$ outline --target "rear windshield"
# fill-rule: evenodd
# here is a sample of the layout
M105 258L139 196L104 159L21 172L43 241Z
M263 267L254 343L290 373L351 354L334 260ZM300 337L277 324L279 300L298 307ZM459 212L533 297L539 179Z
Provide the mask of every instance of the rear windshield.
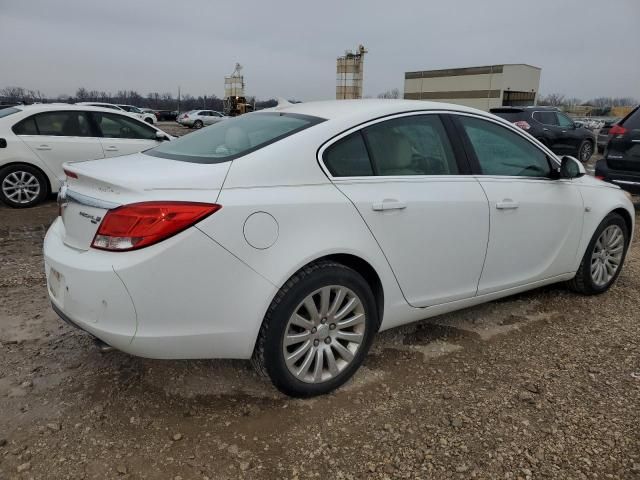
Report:
M0 118L2 118L12 114L20 111L19 109L11 107L7 107L9 108L1 108L0 111Z
M186 135L178 139L164 143L143 153L151 156L196 163L222 163L245 155L323 121L321 118L297 114L270 112L261 112L248 114L225 120L194 133Z
M492 109L490 112L502 118L512 122L522 119L525 116L523 111L508 111L497 109Z

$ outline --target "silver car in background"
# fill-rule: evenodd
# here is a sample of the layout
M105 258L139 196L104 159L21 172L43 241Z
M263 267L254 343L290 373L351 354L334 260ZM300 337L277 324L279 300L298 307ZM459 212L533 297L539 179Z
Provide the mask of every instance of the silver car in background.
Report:
M212 110L193 110L188 112L182 113L178 116L177 121L179 123L190 128L194 128L198 129L210 125L217 123L228 118L227 116L220 112Z

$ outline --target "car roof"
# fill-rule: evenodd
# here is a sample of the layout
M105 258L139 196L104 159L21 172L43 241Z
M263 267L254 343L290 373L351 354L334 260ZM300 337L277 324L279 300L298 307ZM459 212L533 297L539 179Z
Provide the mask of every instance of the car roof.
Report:
M431 110L439 110L463 112L480 114L487 116L486 112L469 107L455 104L417 100L373 99L361 99L359 100L336 100L289 104L261 110L262 113L272 111L291 113L320 117L329 120L335 119L356 120L361 117L365 120L397 113L405 112Z
M110 108L94 106L87 104L78 104L56 103L52 103L48 104L18 105L12 107L18 109L26 113L31 113L60 110L71 111L79 110L80 111L92 111L109 113L124 114L125 112L119 112Z

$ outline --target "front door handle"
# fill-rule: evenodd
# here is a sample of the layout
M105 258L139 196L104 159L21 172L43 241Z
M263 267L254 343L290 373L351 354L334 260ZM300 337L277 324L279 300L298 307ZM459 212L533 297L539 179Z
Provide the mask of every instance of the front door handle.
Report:
M48 145L42 144L35 148L38 150L46 151L47 150L52 150L52 147Z
M496 203L496 208L499 209L503 210L510 209L517 209L519 206L519 202L511 200L512 199L504 199L503 201L499 202Z
M109 146L104 148L105 151L109 151L111 152L118 151L118 148L115 146Z
M381 201L373 203L372 208L375 212L376 211L401 210L406 208L407 206L405 202L399 201L395 199L385 199Z

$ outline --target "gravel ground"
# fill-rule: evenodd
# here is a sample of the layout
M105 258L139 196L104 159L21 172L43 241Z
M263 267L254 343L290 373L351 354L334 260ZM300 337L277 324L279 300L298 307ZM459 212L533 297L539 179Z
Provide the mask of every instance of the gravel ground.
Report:
M40 245L46 228L58 213L54 201L24 212L0 207L0 478L148 478L152 479L365 478L640 479L640 249L637 235L617 284L606 294L595 297L578 297L558 285L379 334L364 366L351 382L335 393L311 400L293 400L282 396L241 361L160 361L132 357L119 352L100 354L87 335L62 323L48 306Z

